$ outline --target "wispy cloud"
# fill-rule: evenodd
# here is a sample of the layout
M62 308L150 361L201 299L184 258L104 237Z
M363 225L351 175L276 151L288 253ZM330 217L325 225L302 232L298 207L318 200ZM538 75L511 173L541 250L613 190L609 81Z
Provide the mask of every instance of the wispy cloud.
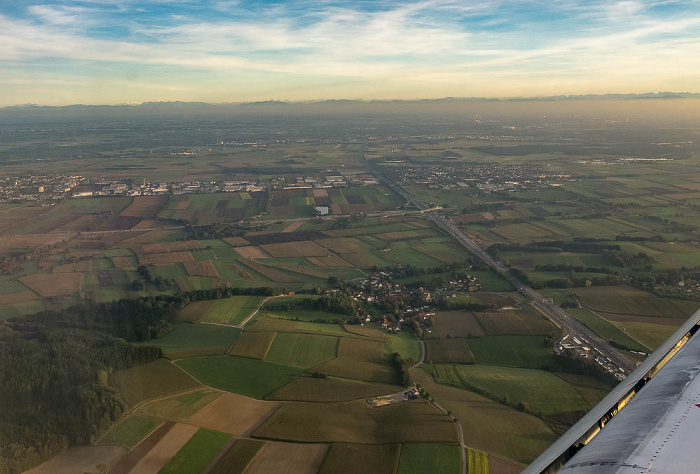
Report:
M209 71L206 94L222 93L221 100L246 100L246 94L274 94L280 90L317 90L320 96L371 97L394 86L397 96L490 95L503 89L557 93L576 93L571 87L618 88L627 78L631 90L665 81L672 90L700 77L700 6L697 2L628 0L617 2L576 0L467 2L448 0L347 2L331 0L299 0L277 3L224 0L205 2L193 0L67 0L43 2L9 10L0 5L0 71L10 79L29 71L49 73L57 77L116 80L122 69L138 69L140 80L126 84L124 94L163 86L163 90L185 90L195 99L197 82ZM246 85L243 77L255 77L257 83ZM561 89L544 91L545 86Z

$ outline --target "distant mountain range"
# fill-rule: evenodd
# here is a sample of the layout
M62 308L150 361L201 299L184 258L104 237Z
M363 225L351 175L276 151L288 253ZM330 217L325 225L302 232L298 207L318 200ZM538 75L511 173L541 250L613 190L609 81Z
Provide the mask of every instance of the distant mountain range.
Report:
M335 99L312 101L283 101L275 100L248 102L222 103L191 102L175 101L147 102L139 104L91 105L78 104L62 106L50 106L35 104L22 104L3 107L0 111L27 110L63 109L68 110L87 109L128 108L159 109L168 108L212 108L238 106L267 106L310 105L396 104L460 102L507 102L540 101L591 100L599 100L603 99L616 100L665 99L700 99L700 93L678 92L651 92L640 94L607 94L565 95L541 97L511 97L497 98L475 97L461 98L449 97L436 99L396 100L367 100Z

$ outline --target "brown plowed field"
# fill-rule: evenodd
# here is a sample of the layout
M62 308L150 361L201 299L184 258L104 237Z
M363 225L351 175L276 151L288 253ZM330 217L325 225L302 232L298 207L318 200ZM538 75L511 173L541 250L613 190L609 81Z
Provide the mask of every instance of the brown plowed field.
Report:
M286 274L267 266L261 264L251 259L245 259L240 262L244 264L256 272L275 282L297 282L298 280L290 275Z
M111 257L112 262L115 268L123 269L124 268L129 268L133 267L133 266L127 257L121 256L119 257Z
M242 436L248 436L272 416L281 405L280 403L259 401L238 395L227 393L222 396L189 418L188 422L207 428Z
M245 239L241 237L228 237L223 239L221 240L223 240L230 245L235 247L238 246L245 246L249 244L249 242Z
M318 472L329 448L328 444L303 444L272 442L268 442L256 456L246 470L246 474L262 474L275 473L298 474L314 474Z
M328 197L328 193L326 189L314 189L313 193L314 195L314 197Z
M189 276L219 277L219 273L211 261L197 261L195 262L184 262L184 266Z
M298 221L291 224L285 228L282 232L286 233L290 233L295 231L304 224L304 221Z
M46 245L52 245L67 239L63 236L23 236L21 237L0 237L0 252L12 248L34 248Z
M84 446L73 448L58 455L38 466L25 472L33 474L39 473L62 474L89 473L98 473L96 466L101 463L107 466L107 470L116 463L120 456L122 456L126 451L123 447L117 446Z
M25 291L23 292L7 294L0 295L0 304L7 304L18 303L22 302L29 301L36 299L36 295L30 291Z
M439 311L434 318L434 328L433 332L436 337L481 337L486 335L482 326L472 312L462 311ZM529 329L526 334L530 334Z
M180 449L198 431L199 427L187 424L177 423L158 441L148 451L134 466L129 472L131 474L150 474L158 472ZM149 437L144 443L150 439Z
M142 265L150 264L155 265L167 265L180 262L192 262L194 259L189 251L182 251L180 252L168 252L143 255L139 255L139 263Z
M175 422L167 421L154 431L144 440L135 447L125 456L118 463L110 472L110 474L129 474L136 465L142 459L147 455L149 451L165 437L175 425Z
M84 272L90 272L92 269L92 260L85 260L77 262L70 263L58 266L53 268L53 273L61 273Z
M18 280L42 296L47 297L72 293L76 293L82 290L83 278L83 273L54 273L50 274L33 274L22 277Z
M235 247L234 249L241 257L246 258L267 258L271 256L264 251L264 250L259 247L255 246L249 246L245 247Z
M130 205L120 213L120 216L147 218L155 218L162 207L168 200L168 196L136 196Z

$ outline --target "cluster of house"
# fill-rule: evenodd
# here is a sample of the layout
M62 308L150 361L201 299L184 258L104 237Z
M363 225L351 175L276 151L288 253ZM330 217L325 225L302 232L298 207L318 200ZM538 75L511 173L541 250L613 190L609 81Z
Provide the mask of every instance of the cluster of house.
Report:
M44 174L40 175L31 174L24 176L20 176L0 178L0 202L25 201L31 201L48 202L60 200L67 196L76 186L85 181L84 177L76 175L54 174Z

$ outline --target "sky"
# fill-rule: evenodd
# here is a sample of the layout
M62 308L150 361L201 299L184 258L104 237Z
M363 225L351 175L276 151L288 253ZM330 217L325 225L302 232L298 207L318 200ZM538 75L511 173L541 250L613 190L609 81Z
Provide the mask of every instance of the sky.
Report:
M514 97L671 91L700 93L700 1L526 0L513 1L441 0L402 1L382 0L209 0L0 0L0 106L31 103L48 105L137 103L148 101L240 102L269 100L378 99L409 99L454 97Z

